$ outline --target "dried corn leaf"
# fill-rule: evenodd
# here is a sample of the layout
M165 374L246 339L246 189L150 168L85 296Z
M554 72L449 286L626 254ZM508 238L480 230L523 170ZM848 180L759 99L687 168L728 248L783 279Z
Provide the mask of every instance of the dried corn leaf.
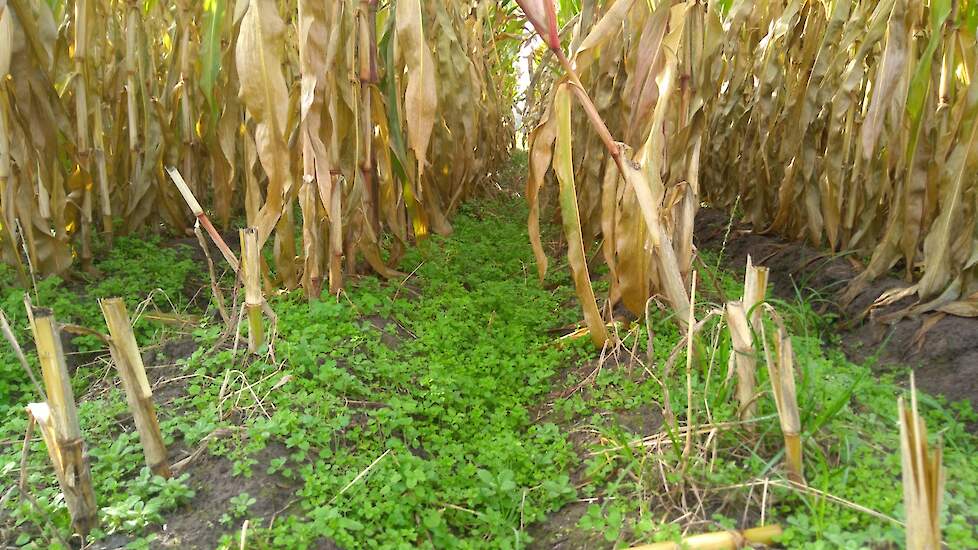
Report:
M564 231L568 241L568 258L578 297L581 304L592 341L599 347L608 340L608 333L596 303L589 275L582 237L573 169L571 117L571 99L568 84L557 88L554 109L557 122L557 128L553 164L560 188L560 207Z
M268 185L265 202L258 215L255 226L258 232L259 247L266 241L282 215L286 203L285 196L292 187L285 133L289 100L288 90L281 70L285 25L278 13L276 3L271 0L251 0L241 22L240 32L236 46L236 61L240 82L239 97L256 123L255 143L258 156L268 178Z

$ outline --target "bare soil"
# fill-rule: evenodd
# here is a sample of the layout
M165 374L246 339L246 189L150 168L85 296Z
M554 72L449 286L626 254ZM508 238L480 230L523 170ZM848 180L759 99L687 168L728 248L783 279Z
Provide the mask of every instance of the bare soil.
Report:
M257 501L248 509L249 525L254 528L266 527L287 512L298 487L297 483L278 475L268 475L262 466L272 459L289 454L287 449L280 445L270 445L256 455L258 463L250 477L233 476L233 463L226 458L212 456L205 453L184 471L190 475L189 485L196 493L191 502L168 515L166 523L156 531L156 538L150 545L156 549L209 549L217 547L221 537L227 533L238 533L242 528L242 520L237 520L229 524L221 523L221 517L228 511L230 499L245 491ZM101 550L112 550L125 547L132 539L127 536L112 536L102 541L95 547ZM339 548L330 542L324 540L321 548L328 549Z
M773 292L780 297L790 300L800 296L820 302L823 313L837 315L840 321L835 324L843 350L853 362L870 361L881 372L908 367L914 369L917 386L930 394L942 395L950 401L966 400L978 406L978 320L941 314L891 320L886 315L911 305L913 299L906 299L886 308L870 310L870 306L887 290L908 285L895 277L881 278L867 287L849 303L842 303L840 298L850 282L860 273L861 265L852 255L827 253L801 243L785 241L777 236L752 231L749 225L731 222L727 213L705 208L698 213L695 234L697 247L723 253L722 266L742 274L745 268L747 255L751 255L755 264L769 267ZM978 427L973 425L969 428L974 432Z
M196 454L179 473L189 475L188 486L196 492L194 498L181 508L167 514L166 522L155 531L156 537L150 547L156 549L209 549L217 547L222 536L229 533L236 534L242 530L242 519L222 523L221 518L231 507L229 501L243 492L255 498L256 502L248 509L249 528L269 527L277 519L292 512L296 492L301 486L301 482L290 480L278 474L268 474L265 467L272 459L289 456L289 450L280 444L271 444L254 455L256 462L250 476L234 475L234 463L226 457L212 455L206 451L194 453L195 449L188 449L180 440L169 448L171 465ZM192 355L199 345L190 338L163 341L160 345L143 348L143 358L150 383L154 390L154 399L161 418L181 412L172 408L173 401L185 395L189 380L179 361ZM111 550L125 548L133 539L126 535L114 535L101 541L93 547L98 550ZM321 539L315 548L329 550L340 548L330 540Z
M167 340L156 346L144 347L142 351L142 356L148 379L153 392L154 402L157 408L165 411L172 401L177 398L185 395L189 379L178 362L191 356L198 347L197 343L190 337L179 339Z
M278 475L268 475L263 466L276 457L288 456L288 450L282 445L270 445L256 455L257 462L250 477L233 476L231 461L223 457L203 456L186 471L190 474L189 486L197 492L192 501L168 518L154 544L155 548L215 548L223 533L240 531L242 521L235 521L232 526L220 523L221 516L227 511L229 499L246 492L257 501L247 510L251 527L267 527L278 517L287 511L298 485Z

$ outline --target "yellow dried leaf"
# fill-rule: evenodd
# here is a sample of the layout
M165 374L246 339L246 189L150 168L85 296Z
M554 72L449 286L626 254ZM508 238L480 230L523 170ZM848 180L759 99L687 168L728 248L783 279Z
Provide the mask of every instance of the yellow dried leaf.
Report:
M273 0L251 0L241 23L241 27L235 51L240 83L239 97L251 116L257 123L254 138L258 156L269 179L265 203L260 210L256 224L260 247L266 241L282 215L285 202L285 195L292 188L289 166L289 157L284 134L286 128L289 97L282 70L282 55L285 27Z
M568 242L568 258L578 297L581 304L592 341L598 346L602 346L608 339L608 333L596 303L589 275L582 237L573 168L570 92L566 84L557 88L555 100L555 113L557 121L557 130L553 164L560 187L560 205L564 231Z

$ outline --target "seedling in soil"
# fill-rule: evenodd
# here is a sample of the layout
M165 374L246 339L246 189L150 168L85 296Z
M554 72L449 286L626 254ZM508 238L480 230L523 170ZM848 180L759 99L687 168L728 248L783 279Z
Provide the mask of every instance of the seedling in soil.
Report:
M220 521L222 524L229 525L234 522L246 517L251 506L258 502L255 498L250 496L247 492L243 492L229 500L229 509L221 516Z

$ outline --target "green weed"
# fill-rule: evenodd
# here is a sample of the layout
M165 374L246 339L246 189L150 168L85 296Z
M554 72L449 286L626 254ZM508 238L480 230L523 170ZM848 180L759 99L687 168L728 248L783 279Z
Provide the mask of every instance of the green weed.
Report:
M223 327L205 319L192 333L199 349L175 367L186 388L158 410L166 443L193 449L207 441L207 452L228 462L233 482L265 474L291 487L289 506L269 528L255 505L263 496L242 493L227 502L216 522L228 532L220 545L237 547L231 530L243 519L250 519L249 544L255 547L308 547L328 539L345 548L523 548L533 540L534 528L577 499L588 504L576 528L583 539L613 546L677 539L683 531L676 512L697 495L704 500L694 530L728 529L757 521L761 479L780 480L781 436L772 399L763 394L752 429L736 426L712 433L713 451L682 459L683 435L660 418L667 387L671 408L683 422L687 405L684 356L680 351L669 376L663 371L681 337L668 314L652 310L653 350L648 350L644 321L620 327L624 345L600 362L586 339L559 341L555 329L578 323L579 315L567 271L557 263L541 286L527 242L524 206L503 198L463 206L450 238L432 237L408 253L399 268L412 276L390 282L367 276L352 281L345 293L309 302L297 292L271 298L279 322L271 356L256 359L217 344ZM827 493L898 519L902 518L895 398L901 391L893 374L880 378L865 365L855 365L827 346L830 324L816 313L813 300L777 301L794 335L809 487L815 492L803 493L775 483L766 488L766 521L785 524L785 547L861 548L902 543L901 527L819 495ZM97 388L79 407L101 508L101 531L93 535L130 534L133 547L148 546L153 528L175 509L192 504L195 490L188 476L167 482L148 473L119 388L92 385L98 376L76 373L78 390ZM39 282L37 302L54 307L60 320L101 328L95 297L122 294L131 308L159 287L178 309L188 306L182 291L193 268L184 251L121 238L115 252L97 265L106 277L74 287L52 279ZM944 537L953 548L976 547L978 467L975 438L963 426L977 417L970 407L921 396L927 423L941 428L948 476ZM49 547L55 530L67 534L69 520L52 478L42 442L32 442L27 477L41 510L13 497L3 510L20 546ZM704 358L691 372L693 405L698 422L725 426L737 417L726 369L731 352L729 337L714 324L703 330ZM31 394L6 350L0 352L0 395L10 398L0 408L0 471L7 480L20 476L20 442L27 420L16 408ZM743 292L736 278L707 256L701 265L700 315ZM2 287L3 308L12 316L21 316L20 290ZM668 432L660 453L634 442L659 431ZM137 327L141 343L154 342L166 334L147 322ZM555 394L592 372L594 376L564 398ZM95 351L95 343L75 339L78 350ZM15 318L23 342L27 341L23 316ZM762 367L758 387L770 386ZM230 435L207 438L221 429Z

